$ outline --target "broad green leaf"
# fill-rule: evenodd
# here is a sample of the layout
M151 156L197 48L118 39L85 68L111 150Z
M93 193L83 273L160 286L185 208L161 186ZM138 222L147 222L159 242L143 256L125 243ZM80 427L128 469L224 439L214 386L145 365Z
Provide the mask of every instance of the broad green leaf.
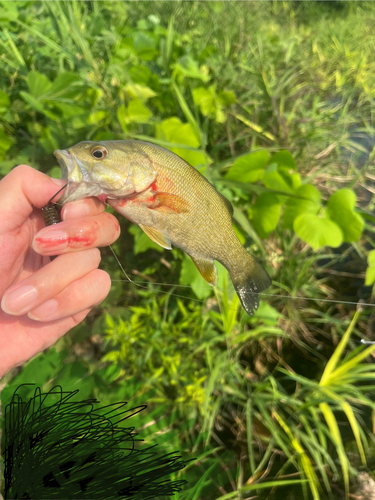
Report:
M375 283L375 250L373 250L369 252L368 257L368 267L366 271L365 286L369 286Z
M269 152L265 150L263 151L257 151L237 159L226 173L225 178L229 180L233 180L245 183L252 183L262 178L264 171L269 159Z
M90 113L90 114L88 118L88 123L93 125L97 125L100 122L109 118L109 112L104 110L100 110Z
M285 150L280 150L280 151L276 153L271 157L270 164L275 163L276 163L278 167L285 167L293 169L296 169L296 164L294 159L292 155L289 151Z
M195 294L199 299L203 299L208 297L212 294L213 289L203 278L200 274L195 265L189 256L185 255L184 254L184 258L181 269L180 277L179 281L181 285L190 285Z
M270 193L266 193L258 196L254 205L249 210L249 215L252 220L253 225L260 237L265 238L276 228L280 217L281 205L278 196Z
M150 79L151 75L151 74L150 70L145 66L135 65L129 70L129 74L133 82L137 84L142 84L142 86L148 83Z
M199 66L197 61L193 59L190 55L184 55L178 59L174 66L173 73L179 76L179 80L185 77L193 78L194 79L198 79L206 83L210 78Z
M88 111L77 116L72 117L70 122L70 126L74 129L79 129L87 127L89 114Z
M221 106L217 106L215 112L215 121L218 123L223 123L226 121L226 117L227 117L226 113L222 108Z
M140 32L134 36L133 45L135 51L140 58L144 60L152 60L157 53L156 48L157 42L156 38L146 33Z
M185 144L195 148L199 147L199 142L190 124L183 124L179 118L175 117L171 117L163 121L158 127L159 134L160 138L163 138L170 142L178 144Z
M193 148L199 148L199 142L193 129L190 123L183 124L179 118L175 117L171 117L164 121L159 125L157 126L156 135L157 138L176 144L185 144ZM173 147L169 149L184 159L190 164L194 166L202 165L206 164L206 156L201 152L190 149L174 148Z
M52 88L52 84L49 79L45 75L40 73L37 71L31 71L27 77L27 82L30 92L32 96L38 99L45 94Z
M143 101L144 101L157 95L152 89L146 86L138 84L129 83L125 86L124 90L131 98L135 99L139 99Z
M262 178L262 181L265 186L272 189L277 190L283 191L289 193L294 193L297 188L299 187L301 182L299 174L295 173L295 174L290 173L289 168L282 167L278 167L276 163L271 163L267 168Z
M151 111L143 104L141 100L137 99L130 102L127 108L127 121L135 123L146 123L152 115Z
M87 109L84 108L75 104L68 104L64 102L60 102L56 101L55 103L54 101L54 108L55 108L59 109L62 113L64 118L68 118L69 119L73 117L79 116L84 114L88 116L88 114Z
M298 216L304 213L310 213L317 214L321 208L319 191L313 185L301 185L295 192L296 195L306 198L306 200L289 197L286 202L283 213L283 226L288 229L292 230L294 221Z
M65 72L59 74L55 79L52 84L50 88L43 97L47 99L57 99L63 96L66 98L72 98L79 94L81 90L83 83L80 77L76 74L69 72Z
M229 188L234 188L237 190L242 190L246 192L258 194L271 193L279 196L281 200L286 199L289 197L299 197L295 194L279 190L275 190L258 184L243 183L238 181L231 180L221 177L211 177L212 181L215 185L220 184L228 187Z
M226 118L226 113L223 108L223 99L220 99L215 90L215 86L213 85L208 88L201 87L193 90L193 99L196 105L199 105L201 111L204 116L214 116L216 122L221 123L225 122ZM229 94L226 97L230 100L229 96L233 94L228 92L223 95Z
M201 87L197 88L193 90L193 99L195 104L199 106L201 111L204 116L207 116L215 111L215 91L213 85L208 89Z
M17 7L14 2L4 2L4 4L0 6L0 22L6 22L15 20L18 16L18 12Z
M0 130L0 161L4 158L6 153L10 147L14 144L15 140L7 135L5 133L1 128Z
M327 214L331 220L335 222L341 229L343 234L343 240L347 242L359 241L364 226L364 222L361 216L354 212L356 197L354 192L349 189L342 189L332 194L328 201L326 208Z
M50 110L43 105L42 102L29 93L22 91L20 91L20 95L24 100L26 102L33 108L37 111L43 114L48 118L49 118L54 121L60 121L60 117L55 113Z
M325 246L329 246L335 248L341 245L343 241L343 237L342 232L339 226L328 218L324 218L310 213L303 213L294 220L293 226L294 230L301 240L305 241L307 243L315 250Z

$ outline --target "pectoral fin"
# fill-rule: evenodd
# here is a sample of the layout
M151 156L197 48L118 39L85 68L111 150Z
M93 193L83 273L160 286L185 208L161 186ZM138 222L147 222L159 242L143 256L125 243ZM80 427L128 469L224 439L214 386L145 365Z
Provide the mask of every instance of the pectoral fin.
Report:
M139 226L147 235L150 239L162 247L171 250L172 248L170 239L165 235L159 231L151 227L143 225L144 224L139 224Z
M188 202L181 197L180 196L162 192L156 194L155 197L154 206L150 207L151 208L160 211L168 213L183 213L189 211L189 206Z
M217 285L217 270L213 261L213 260L202 258L204 257L194 257L190 256L198 270L202 276L210 285L215 286Z

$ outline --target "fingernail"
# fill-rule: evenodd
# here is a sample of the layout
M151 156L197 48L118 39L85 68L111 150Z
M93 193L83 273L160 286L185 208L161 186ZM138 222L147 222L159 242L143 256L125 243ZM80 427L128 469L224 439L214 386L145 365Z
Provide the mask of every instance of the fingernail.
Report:
M60 187L61 187L68 182L61 179L53 178L50 179L54 182L54 183Z
M4 312L8 314L21 314L29 310L35 302L37 298L38 293L36 288L32 286L26 285L27 286L22 286L10 292L6 292L2 299L1 306Z
M50 299L44 303L34 309L30 312L28 314L29 318L35 320L47 319L48 317L53 316L56 312L58 308L58 302L54 299Z
M39 232L34 239L33 244L34 249L39 250L46 252L60 250L67 248L68 244L68 235L65 231L59 230L52 230L48 228Z
M64 220L77 218L87 216L90 214L90 209L88 205L85 201L82 200L70 203L69 203L63 207L62 212L62 219Z

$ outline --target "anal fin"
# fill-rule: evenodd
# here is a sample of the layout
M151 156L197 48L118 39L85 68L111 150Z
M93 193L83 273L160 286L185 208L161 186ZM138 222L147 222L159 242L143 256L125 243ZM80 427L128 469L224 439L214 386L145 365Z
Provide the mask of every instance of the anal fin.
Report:
M210 285L215 286L217 285L217 270L213 260L202 257L194 257L190 256L193 262L201 275Z
M146 234L150 239L162 247L166 249L171 250L172 248L170 239L165 235L159 231L151 227L143 225L144 224L139 224L139 226Z

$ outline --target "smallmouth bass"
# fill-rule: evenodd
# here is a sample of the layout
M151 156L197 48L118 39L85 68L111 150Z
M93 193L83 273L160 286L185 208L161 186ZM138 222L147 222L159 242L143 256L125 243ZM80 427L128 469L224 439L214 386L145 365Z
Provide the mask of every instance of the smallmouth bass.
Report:
M230 202L214 188L212 184L193 167L177 155L157 145L136 140L89 142L81 142L66 150L58 150L54 152L62 170L62 179L70 181L60 202L65 203L93 196L105 201L119 213L138 225L152 240L164 248L171 249L173 245L180 248L190 256L203 278L214 287L217 283L217 271L213 260L218 261L227 269L241 303L248 314L252 315L259 305L258 293L269 287L271 283L270 277L257 260L244 249L233 228L232 221L233 208Z

